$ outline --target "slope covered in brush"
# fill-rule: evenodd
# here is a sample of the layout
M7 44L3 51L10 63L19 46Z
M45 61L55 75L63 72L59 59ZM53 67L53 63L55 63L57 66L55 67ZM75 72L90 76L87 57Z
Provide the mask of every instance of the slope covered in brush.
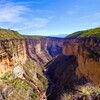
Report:
M71 34L66 37L67 38L74 38L87 37L100 37L100 27L96 27L98 28L89 29L89 30L78 31Z
M23 39L24 37L16 31L11 30L7 29L9 30L5 29L0 29L0 40L9 39L17 38L18 39Z

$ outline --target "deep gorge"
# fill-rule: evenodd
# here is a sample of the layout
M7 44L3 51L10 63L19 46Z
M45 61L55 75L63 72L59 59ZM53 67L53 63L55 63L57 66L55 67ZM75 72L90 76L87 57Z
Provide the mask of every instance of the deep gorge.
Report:
M5 39L1 39L0 42L0 99L3 98L3 100L11 100L15 99L20 100L64 100L65 94L71 93L71 100L84 100L78 98L82 98L76 91L76 89L79 93L79 87L88 86L92 86L89 88L96 86L100 87L100 38L98 37L82 37L78 38L74 37L63 38L45 37L37 37L33 38L32 36L21 36L23 38L18 38L20 35L16 38ZM49 86L50 89L50 82L48 86L48 82L52 80L53 83L54 81L55 86L48 97L46 97L46 91ZM50 76L51 80L50 80L42 74L44 69L47 69L47 76ZM92 100L90 99L84 99L87 100ZM98 99L92 99L95 100L100 100Z
M54 39L52 38L48 39L50 38L45 39L47 38L43 39L31 39L28 38L24 39L17 39L5 40L1 40L0 43L0 63L1 65L0 70L0 74L11 68L12 68L18 64L19 62L24 63L26 60L28 56L30 58L41 64L45 64L47 62L51 59L52 59L52 55L53 57L56 56L58 54L59 54L63 51L56 49L58 48L62 48L63 43L63 39L58 40L54 38Z

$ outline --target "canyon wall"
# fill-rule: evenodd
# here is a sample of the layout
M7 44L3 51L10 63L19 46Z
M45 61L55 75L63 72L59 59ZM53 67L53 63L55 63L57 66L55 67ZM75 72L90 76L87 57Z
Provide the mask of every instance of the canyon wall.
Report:
M51 78L51 80L55 85L55 86L52 90L48 97L48 100L64 100L60 98L62 98L64 93L69 93L73 91L73 93L78 92L78 88L76 87L81 86L87 84L92 83L93 85L100 86L100 38L95 38L96 37L92 38L67 38L64 42L63 47L62 54L61 54L56 57L46 65L47 71L46 70L47 75ZM71 100L79 100L74 98L74 99ZM49 89L51 89L50 87Z
M2 74L6 71L8 70L12 70L17 64L21 62L22 63L24 63L26 60L27 56L25 46L25 40L23 39L12 39L8 40L0 40L0 74Z
M100 84L100 38L81 38L77 39L66 39L66 41L64 43L63 50L63 54L66 55L73 55L77 57L78 67L76 68L76 72L78 75L79 76L84 75L88 80L94 82L92 83Z
M62 48L64 39L58 38L47 38L33 39L27 37L25 40L26 42L26 49L28 57L29 57L41 64L45 64L53 58L51 57L54 57L59 54L62 53Z
M24 39L17 39L1 40L0 43L0 99L2 98L7 100L9 99L14 100L12 99L23 100L30 100L36 99L39 100L45 100L46 96L45 97L45 92L47 85L47 81L42 72L43 68L42 66L52 59L52 57L53 57L62 52L63 39L58 40L57 38L47 38L33 39L28 37ZM59 48L61 49L58 49Z
M28 38L28 37L24 39L14 39L4 40L0 40L0 75L4 73L6 71L11 69L11 70L17 65L20 63L26 63L24 62L28 59L26 58L31 58L32 60L37 62L37 63L41 65L45 64L52 59L52 57L56 56L56 55L61 53L62 51L63 39L53 38L44 38L36 39Z

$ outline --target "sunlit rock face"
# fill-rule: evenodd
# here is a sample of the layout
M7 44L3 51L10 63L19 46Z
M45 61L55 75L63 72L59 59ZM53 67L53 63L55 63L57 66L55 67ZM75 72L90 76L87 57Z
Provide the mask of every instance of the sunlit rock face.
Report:
M45 64L53 58L51 57L53 57L62 52L63 51L58 49L58 48L62 48L63 44L63 39L49 38L33 39L28 38L24 39L17 39L1 40L0 43L0 76L3 77L1 81L4 83L2 84L0 84L0 91L1 89L2 95L0 92L0 99L3 98L8 99L12 99L10 100L16 99L21 100L22 98L25 100L30 98L40 100L46 100L45 94L45 90L47 86L47 81L42 72L43 69L42 65ZM19 92L17 91L20 91L20 96L17 96ZM18 90L18 87L22 87L20 88ZM1 85L2 86L4 87L1 88ZM6 83L5 81L6 78Z
M24 63L26 60L27 54L26 53L25 44L25 40L21 39L13 39L9 40L1 40L0 43L0 74L4 73L4 72L13 68L15 67L13 66L16 66L19 62Z
M86 78L87 76L87 79L92 81L93 82L97 84L100 84L100 43L99 45L100 41L100 38L82 38L78 39L67 39L64 44L63 49L63 54L66 55L75 55L77 58L78 66L76 70L76 72L79 76L84 75Z
M62 52L63 40L64 39L54 38L47 38L33 39L28 38L24 39L17 39L1 40L0 43L0 65L1 63L0 70L0 74L2 74L6 71L11 69L11 71L13 67L17 65L17 64L22 63L22 64L25 63L26 59L29 58L33 59L33 61L35 61L40 64L44 64L51 60L52 58L53 57Z

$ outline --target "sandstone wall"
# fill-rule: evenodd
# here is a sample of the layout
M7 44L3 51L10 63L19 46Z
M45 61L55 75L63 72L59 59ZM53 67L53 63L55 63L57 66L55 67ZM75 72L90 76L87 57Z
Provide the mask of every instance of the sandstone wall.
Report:
M77 58L78 66L76 70L77 75L80 77L82 75L84 75L88 80L93 82L97 84L100 84L100 38L82 38L78 39L66 39L66 41L64 43L63 50L63 54L66 55L75 55Z
M61 40L54 38L48 38L34 39L27 38L25 40L26 42L26 46L27 50L26 50L29 57L41 64L44 64L51 60L52 58L53 57L61 53L62 52L63 40L62 38Z
M25 39L18 39L2 40L0 42L0 75L4 73L4 72L8 70L12 70L16 65L20 63L24 63L25 62L27 58L31 58L31 59L39 64L44 64L51 60L52 58L53 57L62 52L62 49L61 49L63 45L63 39L50 38L46 38L36 39L27 38Z
M20 63L24 63L26 60L27 55L26 54L25 44L25 40L21 39L13 39L9 40L1 40L0 43L0 75L6 71L11 69L19 63L22 62Z

